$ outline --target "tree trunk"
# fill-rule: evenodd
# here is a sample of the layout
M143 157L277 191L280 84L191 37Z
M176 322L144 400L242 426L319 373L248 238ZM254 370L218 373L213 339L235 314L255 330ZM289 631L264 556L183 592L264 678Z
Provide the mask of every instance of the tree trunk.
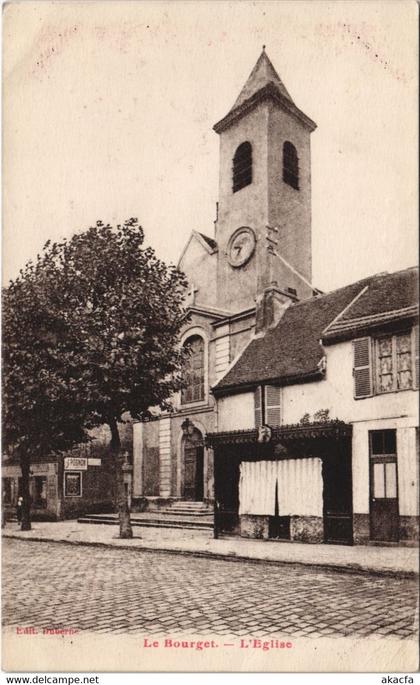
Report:
M30 509L31 502L30 491L30 463L29 454L25 453L20 456L20 462L22 477L22 493L21 495L23 499L21 514L21 530L24 531L31 530Z
M121 444L117 422L113 417L109 422L111 433L111 452L113 457L115 480L114 486L116 495L116 500L118 512L120 530L119 537L126 539L132 538L133 534L130 519L130 512L127 499L127 495L124 482L124 473L123 471L124 457L121 452Z
M64 460L64 456L60 455L57 460L56 466L57 468L57 502L56 515L58 521L64 520Z

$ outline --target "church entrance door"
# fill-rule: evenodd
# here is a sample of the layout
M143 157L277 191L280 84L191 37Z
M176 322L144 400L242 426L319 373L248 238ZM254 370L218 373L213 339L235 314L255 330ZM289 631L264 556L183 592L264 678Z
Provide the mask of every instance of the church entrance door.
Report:
M204 447L202 434L195 427L193 433L184 438L183 452L184 460L183 498L194 501L202 501L204 494Z

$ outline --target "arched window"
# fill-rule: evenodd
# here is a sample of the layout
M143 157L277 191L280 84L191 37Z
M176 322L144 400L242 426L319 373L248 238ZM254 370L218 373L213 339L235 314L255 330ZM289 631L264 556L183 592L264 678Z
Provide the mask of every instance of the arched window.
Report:
M204 400L205 394L204 381L205 377L204 360L204 341L201 336L195 335L190 337L185 341L184 346L190 354L184 364L184 370L183 374L185 386L181 391L181 402L185 404Z
M244 142L238 146L233 158L233 192L236 192L242 188L252 183L252 145L248 142Z
M287 141L283 143L283 181L297 190L299 189L299 165L297 151L294 145L291 142Z

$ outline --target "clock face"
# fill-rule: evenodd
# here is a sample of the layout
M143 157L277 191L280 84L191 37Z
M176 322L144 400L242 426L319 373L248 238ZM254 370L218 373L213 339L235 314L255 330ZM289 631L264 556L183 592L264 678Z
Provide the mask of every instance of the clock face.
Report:
M232 235L229 241L228 248L228 259L231 266L236 268L245 265L251 257L255 249L256 240L254 232L251 228L243 227L236 230Z

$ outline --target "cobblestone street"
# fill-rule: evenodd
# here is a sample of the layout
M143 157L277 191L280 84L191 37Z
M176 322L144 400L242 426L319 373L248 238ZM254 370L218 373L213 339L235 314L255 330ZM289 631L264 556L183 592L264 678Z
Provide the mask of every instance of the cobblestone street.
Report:
M240 637L280 637L389 636L403 638L413 637L417 584L416 580L315 570L291 565L279 566L261 563L225 561L159 553L3 539L3 623L8 627L61 628L108 633L139 633L159 636L186 633L198 635L230 635Z

